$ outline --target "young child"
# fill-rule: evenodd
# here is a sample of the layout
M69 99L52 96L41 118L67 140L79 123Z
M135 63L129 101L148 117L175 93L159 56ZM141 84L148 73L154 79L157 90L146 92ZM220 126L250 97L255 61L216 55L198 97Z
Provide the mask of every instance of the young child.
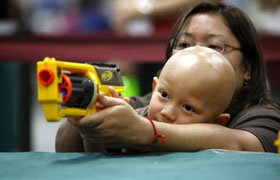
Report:
M154 77L153 82L153 94L149 106L136 110L138 114L132 108L128 103L120 102L124 100L118 100L118 95L111 87L110 90L114 97L108 97L100 93L98 98L99 106L105 109L81 119L70 118L63 124L64 128L72 128L71 141L71 148L67 142L67 148L64 147L63 151L70 149L75 146L81 145L80 136L83 137L83 150L88 151L104 151L102 140L98 138L98 131L101 127L106 129L113 124L118 125L117 122L124 121L124 117L118 119L122 114L129 114L129 117L125 115L125 118L132 119L140 115L147 116L153 120L162 122L179 124L200 123L215 123L225 125L230 118L230 115L223 113L231 101L235 87L235 77L233 68L224 56L214 50L205 47L195 46L179 51L169 59L163 68L159 77ZM107 109L114 107L114 114L106 113ZM64 135L62 131L58 131L57 138ZM111 118L117 118L118 120L113 123ZM114 101L118 101L118 103L110 103ZM60 151L59 146L56 150ZM98 117L103 113L102 117Z
M234 70L228 61L222 55L211 49L198 46L194 47L188 48L178 52L169 59L163 68L159 78L154 77L153 82L153 93L149 106L137 110L141 115L150 117L151 119L163 122L180 124L197 123L215 123L225 125L230 118L230 115L223 113L231 101L234 92L235 86Z

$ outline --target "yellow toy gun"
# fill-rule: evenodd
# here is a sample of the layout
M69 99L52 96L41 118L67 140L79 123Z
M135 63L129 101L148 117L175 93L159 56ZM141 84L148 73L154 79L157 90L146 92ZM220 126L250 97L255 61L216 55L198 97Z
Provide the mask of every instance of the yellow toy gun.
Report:
M60 61L56 61L55 58L50 58L46 57L44 60L37 63L37 69L38 99L43 109L47 121L51 122L58 121L63 117L78 117L87 115L96 112L95 104L99 91L103 92L105 96L110 96L109 87L111 86L119 93L124 92L124 87L119 68L115 64L95 63L88 63L90 64L68 62Z

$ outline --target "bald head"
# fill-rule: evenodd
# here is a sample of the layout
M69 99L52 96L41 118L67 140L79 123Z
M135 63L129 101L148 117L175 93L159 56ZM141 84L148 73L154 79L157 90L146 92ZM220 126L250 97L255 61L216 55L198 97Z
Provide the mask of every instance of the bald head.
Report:
M232 98L235 88L235 74L233 69L231 65L225 57L216 51L209 48L199 46L195 46L181 50L176 53L168 60L163 69L159 78L159 80L166 78L173 79L174 81L178 80L178 86L179 88L182 84L186 84L196 92L193 96L204 98L207 104L216 109L211 109L216 113L222 113L226 109L230 102ZM179 81L180 77L183 82ZM183 87L181 92L184 93Z

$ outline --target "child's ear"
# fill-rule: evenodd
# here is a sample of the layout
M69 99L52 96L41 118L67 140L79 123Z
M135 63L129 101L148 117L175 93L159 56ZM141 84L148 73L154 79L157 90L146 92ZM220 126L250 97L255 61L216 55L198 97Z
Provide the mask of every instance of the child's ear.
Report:
M155 90L158 80L159 79L155 76L154 78L153 76L153 92Z
M226 113L222 113L224 114L220 114L214 122L214 124L218 124L224 126L227 124L230 119L230 114Z

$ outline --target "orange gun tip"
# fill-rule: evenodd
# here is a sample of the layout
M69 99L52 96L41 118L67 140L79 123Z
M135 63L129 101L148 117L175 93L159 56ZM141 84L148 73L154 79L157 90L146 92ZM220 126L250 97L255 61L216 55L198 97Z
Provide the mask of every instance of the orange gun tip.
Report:
M41 70L38 75L38 79L41 84L47 86L51 84L53 82L54 78L54 73L52 69L48 68L45 68Z

